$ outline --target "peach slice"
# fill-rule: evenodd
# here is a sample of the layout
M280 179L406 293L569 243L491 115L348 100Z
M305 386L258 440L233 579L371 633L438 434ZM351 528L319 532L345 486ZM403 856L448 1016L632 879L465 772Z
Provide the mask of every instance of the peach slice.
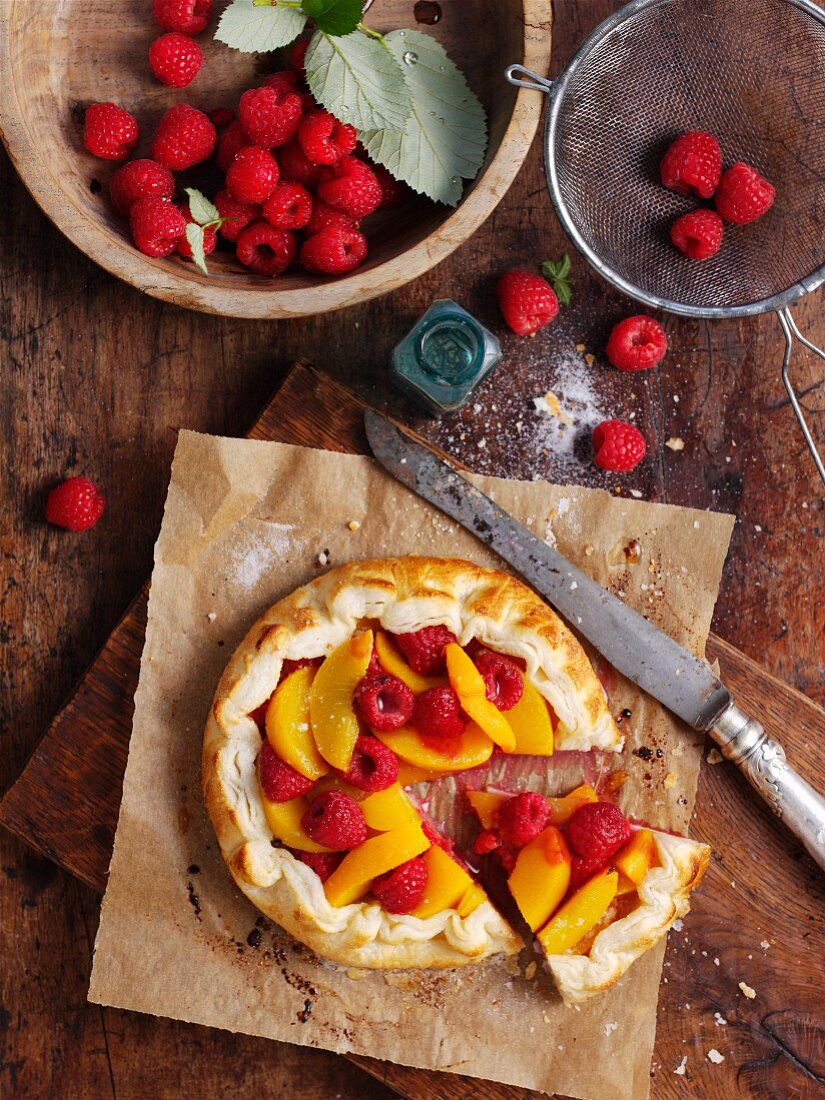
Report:
M488 831L494 828L496 813L502 804L507 799L507 795L484 791L475 791L469 790L465 792L469 803L477 815L483 828Z
M491 739L505 751L512 752L516 744L515 734L507 720L497 707L486 698L486 686L482 676L467 653L457 643L450 643L445 648L446 663L450 684L457 695L463 709L481 728Z
M443 677L427 677L415 672L392 641L385 633L378 631L375 636L375 648L380 663L386 672L400 680L415 693L421 693L431 688L445 685L447 680Z
M483 902L487 900L487 896L485 892L477 883L473 883L455 907L460 917L466 918L480 906Z
M637 891L637 884L629 878L623 872L619 871L618 874L617 897L624 896Z
M368 893L374 879L428 850L430 843L418 822L391 830L368 839L347 854L338 867L323 885L329 903L337 907L348 905Z
M311 667L303 667L293 672L284 679L272 696L266 711L265 724L267 739L278 756L302 775L307 778L316 780L328 772L330 768L318 752L310 725L310 691L316 670Z
M630 841L613 857L612 864L636 886L640 885L650 869L658 863L658 854L653 833L648 829L641 829L636 831Z
M410 824L420 824L420 816L400 785L396 783L384 790L370 794L360 804L367 826L375 831L384 832Z
M551 811L551 823L556 826L566 823L582 805L599 801L598 796L593 787L588 784L583 784L563 797L557 798L547 798Z
M545 924L564 898L569 886L571 871L571 856L562 834L553 826L549 826L519 851L514 869L508 880L508 886L521 914L534 933Z
M504 715L513 732L515 739L514 754L551 756L553 752L554 742L552 721L545 699L534 686L523 676L523 691L520 701Z
M271 802L261 793L265 816L273 836L289 847L308 852L328 852L332 850L315 842L305 833L300 824L303 816L309 808L308 797L302 796L286 802L278 803Z
M433 844L423 856L427 869L428 877L424 895L418 906L412 910L410 915L425 919L448 909L456 908L465 896L473 883L468 873L439 846Z
M461 736L451 743L452 752L443 752L427 744L411 725L392 732L373 731L376 737L396 753L401 760L420 768L441 774L467 770L486 762L492 754L493 742L479 726L470 721Z
M315 675L310 692L310 717L312 730L320 755L335 768L345 772L349 766L360 729L359 722L353 708L353 692L367 671L372 653L373 639L372 631L366 630L341 644L327 657Z
M399 760L399 768L398 783L403 787L411 786L421 782L428 781L442 777L445 772L416 766L403 760Z
M602 918L617 894L618 872L607 868L582 886L566 901L538 934L538 939L547 955L560 955L573 949Z

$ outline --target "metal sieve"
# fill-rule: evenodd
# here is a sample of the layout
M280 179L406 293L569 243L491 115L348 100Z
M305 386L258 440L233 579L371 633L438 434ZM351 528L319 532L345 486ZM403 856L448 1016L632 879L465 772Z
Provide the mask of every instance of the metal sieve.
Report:
M825 281L825 12L809 0L633 0L595 28L554 82L516 64L505 73L511 83L544 91L550 102L545 131L545 167L549 192L562 225L591 266L618 289L648 306L695 318L714 319L756 315L771 310L777 313L786 341L781 377L810 451L824 481L825 469L789 375L794 338L825 361L825 353L800 334L789 306ZM659 163L670 142L682 131L704 129L718 137L726 164L740 160L753 164L777 187L776 201L769 214L748 226L727 226L723 246L714 258L698 262L683 257L671 244L668 230L675 218L696 207L697 201L664 189L659 179Z

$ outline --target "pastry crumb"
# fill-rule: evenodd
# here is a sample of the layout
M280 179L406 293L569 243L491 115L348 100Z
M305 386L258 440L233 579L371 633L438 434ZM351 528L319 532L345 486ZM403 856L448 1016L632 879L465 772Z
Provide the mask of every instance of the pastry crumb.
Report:
M770 942L766 940L762 940L760 943L760 947L764 950L768 950L771 946Z
M707 1053L707 1059L715 1064L721 1064L725 1060L725 1056L721 1054L717 1049L711 1048Z
M630 489L630 495L635 499L642 499L643 494L640 490L634 489Z
M584 357L585 361L588 366L592 367L595 361L595 356L591 353L587 353Z
M680 437L670 437L665 442L665 446L675 452L683 451L685 445L684 440Z
M535 976L537 968L537 964L534 960L527 965L524 974L525 980L531 981Z
M664 788L668 790L673 788L677 782L677 777L676 773L671 771L672 772L668 772L663 781Z
M215 621L217 617L216 612L210 611L207 615L207 620L211 623Z
M581 352L585 351L585 344L581 343L579 343L575 345L575 349L576 351L581 353Z
M723 762L723 757L717 749L711 747L706 758L708 764L713 765L717 765Z
M610 1034L618 1028L618 1024L617 1020L612 1022L605 1022L604 1027L604 1031L605 1037L609 1037Z
M587 557L591 556L595 552L595 548L592 545L588 544L584 548L584 552Z
M329 563L329 553L326 549L317 554L316 560L318 565L323 566Z
M347 524L348 529L352 532L358 531L361 525L360 521L355 519L351 519Z
M673 1072L677 1075L684 1076L686 1072L686 1065L688 1060L687 1056L684 1056L681 1061L679 1065L675 1068Z
M739 981L738 987L746 998L751 999L755 999L757 994L755 990L743 981Z
M714 1013L714 1018L716 1026L727 1026L728 1021L718 1011Z

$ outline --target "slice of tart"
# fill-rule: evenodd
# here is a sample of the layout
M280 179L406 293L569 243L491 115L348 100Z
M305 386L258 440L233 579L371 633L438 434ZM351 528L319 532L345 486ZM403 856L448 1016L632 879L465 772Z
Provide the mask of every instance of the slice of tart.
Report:
M278 603L259 620L235 652L219 684L204 737L203 772L205 799L225 859L238 885L256 906L323 957L348 965L374 967L455 966L519 948L521 943L447 842L438 836L405 792L402 785L480 767L496 752L550 757L555 749L621 749L621 736L609 712L603 690L576 638L528 588L507 575L456 560L406 558L352 563L334 570Z
M508 888L518 908L545 955L547 966L565 1002L579 1003L615 984L632 963L662 938L677 919L688 913L690 891L700 882L709 861L710 849L702 843L630 822L614 803L600 800L594 789L584 784L559 800L534 793L509 794L498 791L467 791L467 797L482 826L475 843L478 853L495 852L508 872Z

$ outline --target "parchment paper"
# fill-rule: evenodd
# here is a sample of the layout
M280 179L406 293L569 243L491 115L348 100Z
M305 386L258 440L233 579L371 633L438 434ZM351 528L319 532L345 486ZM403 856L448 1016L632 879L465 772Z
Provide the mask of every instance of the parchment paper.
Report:
M322 962L259 914L235 887L223 862L200 796L201 733L220 672L250 624L267 606L328 567L356 558L414 553L463 556L487 564L501 564L482 544L388 477L371 459L270 443L180 433L161 532L156 547L147 630L119 823L97 941L89 996L91 1001L341 1052L352 1051L411 1065L451 1071L594 1100L647 1097L663 944L638 961L616 988L576 1010L565 1008L526 948L517 959L434 973L354 971ZM503 506L698 654L703 651L733 518L634 501L576 487L476 478L476 482ZM657 826L684 830L690 819L702 742L624 682L609 683L612 713L633 712L623 720L628 746L609 766L629 772L620 803ZM568 788L595 766L582 754L559 754L545 782L532 775L531 786L549 790ZM450 799L450 780L432 800L437 809Z

